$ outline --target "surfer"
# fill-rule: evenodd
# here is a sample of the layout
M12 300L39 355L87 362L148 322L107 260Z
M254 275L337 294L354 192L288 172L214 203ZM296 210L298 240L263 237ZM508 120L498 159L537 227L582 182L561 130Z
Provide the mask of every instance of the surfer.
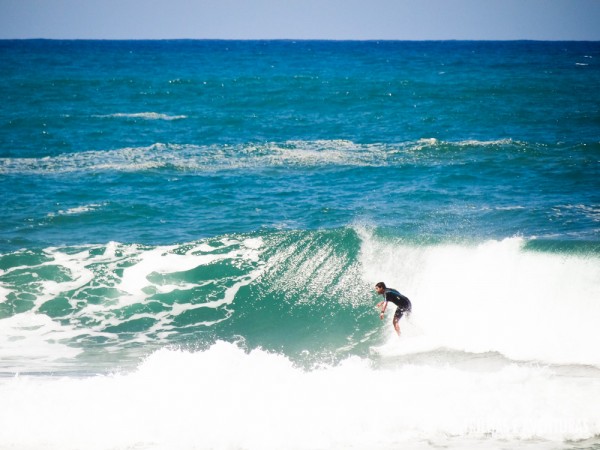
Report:
M375 285L375 290L378 294L383 296L384 300L378 303L377 307L381 308L380 319L383 320L384 315L388 302L394 303L397 307L393 320L393 325L396 332L400 337L400 328L398 322L405 312L410 315L412 306L410 300L395 289L387 288L384 282L380 282Z

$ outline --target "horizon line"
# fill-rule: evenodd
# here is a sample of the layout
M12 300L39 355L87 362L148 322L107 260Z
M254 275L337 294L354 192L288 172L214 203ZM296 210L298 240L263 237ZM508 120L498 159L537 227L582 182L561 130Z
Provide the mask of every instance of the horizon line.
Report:
M438 39L393 39L385 38L381 39L373 38L364 39L322 38L48 38L44 37L8 38L0 38L0 41L83 41L114 42L137 41L141 42L190 41L211 41L234 42L310 42L558 42L600 42L600 40L582 39L535 39L531 38L497 39L488 38L480 39L462 39L458 38Z

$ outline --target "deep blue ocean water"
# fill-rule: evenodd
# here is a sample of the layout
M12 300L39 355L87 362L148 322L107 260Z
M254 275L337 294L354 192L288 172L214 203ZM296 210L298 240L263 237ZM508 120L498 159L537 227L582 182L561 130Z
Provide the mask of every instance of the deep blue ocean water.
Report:
M69 41L0 41L0 399L0 447L24 448L432 448L440 444L454 448L600 448L600 356L598 352L600 309L600 42ZM414 315L401 321L402 338L394 336L389 317L379 322L372 285L381 280L412 298ZM76 431L66 426L76 410Z

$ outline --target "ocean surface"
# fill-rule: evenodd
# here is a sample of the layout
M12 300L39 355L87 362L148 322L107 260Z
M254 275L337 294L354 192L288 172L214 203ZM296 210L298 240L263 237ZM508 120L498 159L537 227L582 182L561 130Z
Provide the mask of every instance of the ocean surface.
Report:
M0 40L0 448L13 450L300 449L600 449L600 42L86 41ZM413 315L401 319L401 338L393 332L391 310L380 321L373 286L381 280L412 299Z

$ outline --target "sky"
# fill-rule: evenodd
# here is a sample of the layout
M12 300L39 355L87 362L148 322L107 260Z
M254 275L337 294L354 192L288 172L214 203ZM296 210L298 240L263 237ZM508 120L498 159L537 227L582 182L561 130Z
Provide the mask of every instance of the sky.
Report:
M316 39L339 40L495 40L600 40L600 0L0 0L0 39L46 38L51 39Z

